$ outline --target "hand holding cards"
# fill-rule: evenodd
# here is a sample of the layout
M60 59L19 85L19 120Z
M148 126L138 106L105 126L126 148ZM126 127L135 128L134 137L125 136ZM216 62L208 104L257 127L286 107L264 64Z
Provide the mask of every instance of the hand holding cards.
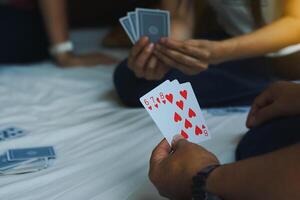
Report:
M145 36L149 37L150 41L154 43L158 42L160 38L170 36L170 15L168 11L157 10L153 9L147 9L137 8L135 12L130 12L124 17L120 19L120 22L125 31L133 44L137 42L141 37Z
M191 85L190 83L185 83L181 84L176 80L171 82L168 80L163 83L139 99L147 111L153 119L162 133L170 144L174 136L180 134L189 141L197 144L211 138L200 107Z

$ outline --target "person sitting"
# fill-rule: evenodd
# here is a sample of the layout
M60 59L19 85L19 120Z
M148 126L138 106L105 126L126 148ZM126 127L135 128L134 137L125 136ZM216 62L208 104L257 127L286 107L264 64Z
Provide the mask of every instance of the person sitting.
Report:
M99 64L110 64L118 62L115 58L101 53L93 53L82 55L75 55L73 52L73 45L69 38L68 25L66 11L66 0L0 0L0 26L2 27L0 33L0 64L20 64L38 62L51 57L61 66L65 67L78 66L87 66ZM51 55L49 55L49 46L50 48Z
M251 129L244 137L238 146L236 153L238 161L230 164L221 165L217 157L212 153L200 146L189 142L184 139L180 135L175 137L171 148L165 139L154 149L151 157L149 175L150 179L156 187L161 195L168 198L176 200L184 199L205 200L208 195L208 199L245 200L275 200L300 199L300 192L299 188L300 182L300 161L299 157L300 149L300 105L299 101L300 95L300 84L285 82L278 82L265 91L257 97L253 104L247 120L247 126Z
M266 57L278 56L282 58L290 55L299 60L300 40L299 34L300 28L300 2L296 0L290 0L281 2L265 1L261 5L259 0L249 1L240 0L236 1L207 1L215 12L222 31L198 36L202 39L190 39L193 28L191 24L194 20L192 11L194 6L193 1L186 1L162 0L162 7L171 11L173 18L172 25L173 29L172 38L162 38L158 44L151 43L147 37L143 37L134 45L127 60L123 61L117 68L114 75L114 82L116 90L120 98L126 105L135 107L140 105L139 98L146 93L167 79L177 79L181 82L191 82L201 107L248 106L259 93L279 78L269 71L271 65ZM290 71L290 74L296 74L296 71Z

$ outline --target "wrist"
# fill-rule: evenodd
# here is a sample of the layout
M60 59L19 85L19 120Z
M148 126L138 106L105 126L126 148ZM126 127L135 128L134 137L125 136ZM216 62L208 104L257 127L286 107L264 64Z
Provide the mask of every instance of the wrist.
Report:
M237 46L234 41L230 40L224 40L222 41L215 41L213 47L211 62L212 61L211 65L212 64L217 64L232 60L233 59L235 58L234 53Z
M224 194L223 192L226 186L227 182L226 177L225 179L227 165L223 165L217 168L208 176L206 184L206 188L205 188L207 192L214 194L220 197L220 198L224 198Z
M193 182L192 193L193 199L198 200L219 199L215 194L207 190L207 183L208 179L214 171L218 169L221 166L218 164L214 164L216 165L211 165L206 167L203 169L193 177Z
M72 42L70 41L65 41L63 42L62 42L52 45L49 50L51 55L54 57L57 57L68 53L72 53L74 49L74 46Z

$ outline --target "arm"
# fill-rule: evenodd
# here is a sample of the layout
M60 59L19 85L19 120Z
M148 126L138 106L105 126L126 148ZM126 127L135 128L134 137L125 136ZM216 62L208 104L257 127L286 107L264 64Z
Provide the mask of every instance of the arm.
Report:
M45 26L49 36L51 45L56 45L65 42L69 40L69 33L68 20L66 12L66 0L40 0L39 3L42 14L45 22ZM76 55L71 52L67 52L65 53L61 53L54 55L55 61L60 65L65 67L82 66L93 66L99 64L115 64L118 60L111 56L105 55L100 53L96 53L83 55Z
M300 181L300 161L299 157L300 151L300 144L298 144L272 153L238 162L222 166L213 171L209 176L206 183L206 190L217 195L225 200L275 200L300 199L300 193L299 189ZM151 158L149 176L161 195L175 200L188 199L192 198L191 190L192 182L192 178L201 170L209 166L219 164L219 162L215 156L200 146L189 142L183 138L177 137L172 144L172 148L173 152L171 153L171 148L165 140L160 143L153 152Z
M69 40L69 32L68 21L66 13L66 1L64 0L40 0L40 8L43 15L47 31L50 39L51 45L55 45Z
M221 42L219 47L219 52L215 52L218 54L223 54L221 61L225 61L242 58L249 57L253 57L258 56L277 51L288 46L293 45L300 43L300 14L299 10L300 6L300 0L286 0L284 3L284 8L283 16L278 20L252 33L230 39Z
M211 173L207 180L206 189L210 192L218 195L226 200L237 200L241 199L246 200L261 200L273 200L300 199L300 193L299 189L300 181L300 161L299 157L300 149L300 143L271 153L230 164L221 166ZM175 199L191 199L191 192L192 178L200 171L208 166L219 164L219 162L215 156L200 146L187 141L180 136L175 137L171 148L165 139L156 147L151 156L149 177L161 194L167 197ZM299 97L300 93L300 84L285 82L278 82L265 91L255 100L248 118L247 125L251 127L259 125L273 118L277 117L299 115L300 111Z
M179 70L184 73L192 75L197 74L207 69L210 64L216 64L231 60L249 57L261 56L281 49L293 45L300 43L300 12L298 12L300 5L300 0L286 0L284 6L284 15L278 20L258 30L248 34L221 41L199 40L194 40L178 41L168 38L163 38L160 42L160 46L158 45L154 52L158 59L163 63Z
M217 169L209 176L207 184L207 190L215 194L217 194L224 199L233 200L241 200L239 199L248 200L275 200L296 199L300 198L299 186L300 184L300 175L299 171L300 167L300 161L299 157L300 151L300 144L262 156L231 164L222 166Z

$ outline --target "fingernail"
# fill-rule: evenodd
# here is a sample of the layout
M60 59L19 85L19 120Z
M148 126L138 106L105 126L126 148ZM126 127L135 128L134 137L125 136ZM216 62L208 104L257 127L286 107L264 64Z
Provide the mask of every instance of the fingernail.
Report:
M178 142L179 140L184 139L186 139L181 135L179 134L174 136L172 141L172 145Z
M152 43L150 43L147 48L150 52L154 47L154 44Z

